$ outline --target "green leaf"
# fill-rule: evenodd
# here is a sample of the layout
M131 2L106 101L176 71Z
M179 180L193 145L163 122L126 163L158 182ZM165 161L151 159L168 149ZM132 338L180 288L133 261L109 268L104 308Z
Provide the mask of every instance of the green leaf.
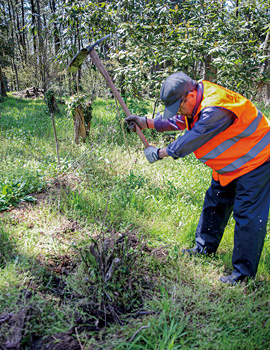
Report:
M37 199L32 196L28 195L25 196L21 199L27 202L35 202Z
M2 189L2 193L5 195L8 193L7 190L9 186L8 185L4 185Z

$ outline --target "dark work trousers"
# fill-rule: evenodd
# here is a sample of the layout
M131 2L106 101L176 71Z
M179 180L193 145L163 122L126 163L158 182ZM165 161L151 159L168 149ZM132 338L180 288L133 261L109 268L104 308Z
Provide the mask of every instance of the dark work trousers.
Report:
M270 160L259 167L233 181L225 186L221 186L220 183L212 179L211 187L207 190L202 211L196 231L196 248L198 252L208 254L215 253L222 238L225 227L232 212L235 221L234 240L234 246L232 260L234 270L233 274L236 275L238 280L242 280L247 276L253 278L256 274L267 230L267 222L269 214L270 194Z

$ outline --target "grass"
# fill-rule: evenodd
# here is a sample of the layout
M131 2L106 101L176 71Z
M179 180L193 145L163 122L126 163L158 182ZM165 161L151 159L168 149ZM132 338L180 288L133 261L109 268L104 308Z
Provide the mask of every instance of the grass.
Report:
M127 152L113 100L96 100L93 104L93 119L90 137L85 144L75 145L73 138L73 121L67 117L65 107L61 105L61 114L55 117L61 162L58 166L50 117L42 100L28 101L9 97L0 104L0 138L1 142L0 185L0 242L1 246L0 265L0 347L5 347L7 339L14 338L15 320L21 320L20 335L20 349L30 349L37 340L41 342L51 336L71 334L82 349L248 349L266 349L270 347L269 295L270 257L269 228L256 280L230 289L217 281L221 275L232 270L231 264L234 221L230 219L216 257L183 257L180 249L194 245L194 235L204 198L204 194L210 183L211 171L200 163L191 155L179 161L168 159L150 166L144 157L141 144L136 135L126 133L131 154ZM158 135L146 129L145 134L151 144L167 145L170 135ZM134 113L146 114L145 106L140 102L129 106ZM151 116L151 104L146 105Z

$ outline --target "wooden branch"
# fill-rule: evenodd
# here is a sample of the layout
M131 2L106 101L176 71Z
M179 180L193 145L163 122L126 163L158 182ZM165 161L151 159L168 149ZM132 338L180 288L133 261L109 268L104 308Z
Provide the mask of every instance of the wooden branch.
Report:
M54 120L54 116L52 112L51 114L52 123L53 125L54 135L56 146L57 157L58 161L58 165L60 165L60 160L59 155L58 144L56 130Z

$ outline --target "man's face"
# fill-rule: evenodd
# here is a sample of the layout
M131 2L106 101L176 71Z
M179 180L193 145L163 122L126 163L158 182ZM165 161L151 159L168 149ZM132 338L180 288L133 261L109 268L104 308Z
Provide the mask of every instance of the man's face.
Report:
M194 109L196 103L197 91L192 91L186 95L184 99L181 103L179 107L179 109L177 113L178 114L187 116L187 118L192 118L192 113Z

